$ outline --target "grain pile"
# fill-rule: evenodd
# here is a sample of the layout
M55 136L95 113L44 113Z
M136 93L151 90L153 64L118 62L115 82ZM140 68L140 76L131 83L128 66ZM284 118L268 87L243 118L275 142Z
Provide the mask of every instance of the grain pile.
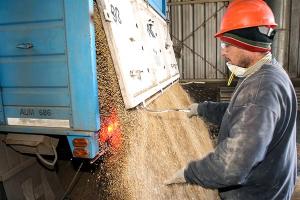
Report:
M216 191L209 190L196 186L166 186L162 183L177 170L184 166L188 161L202 157L212 150L212 144L206 127L202 120L196 118L188 119L185 113L174 113L155 114L149 113L143 110L126 110L121 95L115 71L98 10L95 4L95 17L94 15L96 33L97 63L99 90L100 112L103 119L109 116L114 111L116 112L122 133L122 145L117 149L113 149L100 165L99 169L90 174L86 183L86 187L95 192L92 194L87 194L82 187L79 199L111 199L116 200L121 199L128 200L141 199L145 200L174 199L193 199L210 200L217 199L217 195ZM152 109L173 108L183 108L191 103L187 95L179 84L175 84L158 98L148 106Z
M296 183L295 189L292 197L292 200L300 200L300 181L298 176Z
M300 144L297 143L297 169L298 177L297 179L295 188L294 193L292 199L293 200L300 200L300 181L299 176L300 166L299 168L300 164Z

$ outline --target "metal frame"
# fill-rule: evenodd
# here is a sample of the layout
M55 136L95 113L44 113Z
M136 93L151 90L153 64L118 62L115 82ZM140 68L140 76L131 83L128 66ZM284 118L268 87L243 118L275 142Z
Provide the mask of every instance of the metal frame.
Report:
M180 6L181 17L181 21L184 22L183 17L183 11L182 7L185 5L191 5L192 7L191 11L193 15L193 31L183 38L181 39L177 38L173 32L172 31L172 23L170 23L171 36L174 41L175 39L175 43L187 49L193 53L193 70L194 72L193 79L195 79L195 57L199 57L200 59L204 61L204 73L205 77L203 78L208 78L206 77L207 71L207 64L212 67L215 71L215 75L217 78L219 73L225 77L227 77L228 76L227 71L223 71L219 69L216 65L208 61L206 53L207 49L204 50L204 55L201 55L195 51L195 39L193 42L193 46L189 46L186 42L190 37L194 38L195 34L200 28L205 27L208 22L212 19L216 18L217 14L224 9L227 5L228 4L224 4L224 5L220 7L216 6L216 12L206 18L205 19L201 24L196 27L194 25L195 12L194 7L195 4L213 3L220 2L229 2L228 0L214 1L196 0L194 1L168 2L168 6ZM184 74L184 70L182 69L181 75L182 75L181 79L186 79L186 75ZM203 46L207 48L206 40L206 36L204 33L204 41ZM170 12L170 15L174 14L171 7L169 7ZM206 15L206 11L204 8L204 14L203 12L204 18ZM216 47L216 55L218 54L217 53L218 47ZM183 37L183 27L182 30L181 34ZM183 58L181 58L182 63L184 63ZM216 56L216 60L217 60L217 56ZM216 62L217 65L217 61Z
M96 70L96 62L95 39L93 23L91 20L91 16L93 13L93 0L85 1L81 1L65 0L65 16L68 52L69 80L72 107L73 129L76 130L83 130L96 131L100 129L100 119L98 101L98 92Z
M211 3L224 2L228 2L232 0L196 0L192 1L190 0L178 2L172 2L172 0L171 0L166 4L169 6L183 5L192 4L196 4Z

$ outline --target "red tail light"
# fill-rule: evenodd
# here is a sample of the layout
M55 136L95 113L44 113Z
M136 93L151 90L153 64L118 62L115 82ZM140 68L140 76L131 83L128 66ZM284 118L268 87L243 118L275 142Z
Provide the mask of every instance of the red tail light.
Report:
M83 138L76 138L72 140L74 147L88 147L89 143L89 141L87 139Z
M85 158L87 158L89 155L89 151L87 149L78 147L75 147L73 151L73 153L74 157Z
M121 132L119 122L117 115L115 111L113 111L111 115L103 120L102 119L102 123L100 131L100 142L105 143L106 143L112 147L113 149L117 149L120 147L121 143Z

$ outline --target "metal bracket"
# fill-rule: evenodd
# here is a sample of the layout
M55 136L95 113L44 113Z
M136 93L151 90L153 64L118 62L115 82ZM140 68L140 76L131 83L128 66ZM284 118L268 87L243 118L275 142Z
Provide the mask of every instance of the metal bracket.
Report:
M96 161L107 152L108 152L109 148L109 146L107 146L102 150L91 160L90 159L90 164L92 164Z

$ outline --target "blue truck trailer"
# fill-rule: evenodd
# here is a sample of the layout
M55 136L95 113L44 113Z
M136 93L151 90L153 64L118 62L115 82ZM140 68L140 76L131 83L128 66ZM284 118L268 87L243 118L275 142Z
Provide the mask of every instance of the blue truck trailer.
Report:
M130 22L125 23L127 18L121 15L137 17L138 13L132 14L136 7L129 11L132 1L116 0L36 0L0 0L0 129L1 133L11 135L10 141L16 141L20 137L24 144L30 143L29 139L45 135L49 137L57 135L66 136L72 153L74 157L94 159L101 155L101 148L99 142L99 134L101 129L97 85L95 43L93 20L93 9L97 2L104 15L105 21L112 30L129 27ZM160 54L160 60L155 58L154 64L164 65L166 72L156 71L159 81L145 80L151 83L156 82L160 86L150 87L145 82L145 87L152 89L147 94L143 94L126 107L134 107L179 78L178 68L173 53L171 40L167 39L165 31L167 26L165 22L166 16L166 0L152 0L148 1L138 0L137 4L144 4L143 8L148 9L151 15L161 23L165 23L163 29L158 28L155 32L158 22L154 22L153 17L149 19L145 17L145 29L148 34L147 38L140 36L130 38L130 44L138 38L142 41L147 39L149 44L158 41L156 45L162 45L166 55L172 56L165 60L164 56ZM129 68L130 74L127 82L125 76L120 80L122 87L131 91L126 85L141 85L133 81L144 81L138 73L145 73L146 69L133 70ZM116 34L111 37L118 47L119 36ZM124 74L121 60L117 72ZM158 39L160 35L159 29L162 30L163 45ZM152 47L151 52L157 56L157 47ZM116 16L122 17L122 21L115 20ZM141 92L137 92L131 96L135 97ZM137 27L137 23L132 23ZM137 89L142 91L142 87Z

